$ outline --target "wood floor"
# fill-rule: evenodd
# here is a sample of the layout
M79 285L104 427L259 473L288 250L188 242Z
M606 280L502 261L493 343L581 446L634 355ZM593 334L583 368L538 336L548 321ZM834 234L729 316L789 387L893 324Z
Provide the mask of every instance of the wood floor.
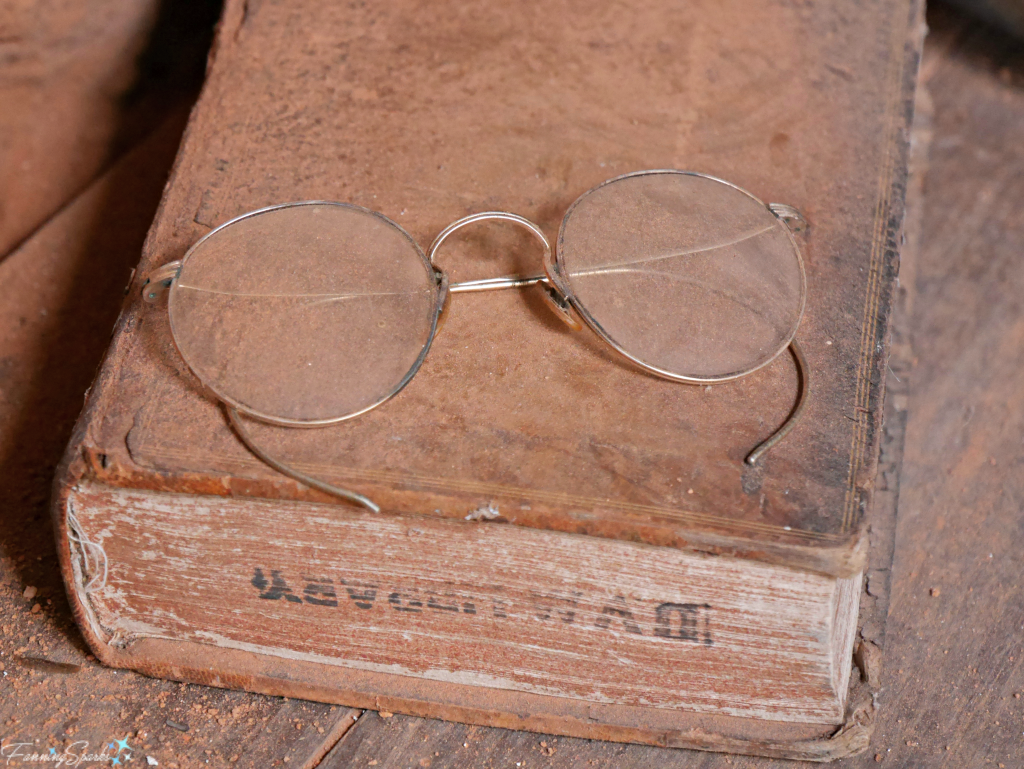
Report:
M127 766L194 767L589 767L775 767L784 762L551 737L433 721L166 682L106 669L90 658L72 622L59 578L47 508L52 473L101 356L166 178L194 91L164 81L144 97L145 115L125 118L130 131L95 123L115 112L78 109L64 89L83 87L63 69L33 73L34 81L9 67L0 71L0 96L35 94L22 113L21 142L4 148L0 163L25 173L0 175L0 203L11 215L0 219L0 242L21 243L0 262L0 666L0 733L5 757L17 742L23 753L63 747L94 753L121 739L131 748L120 751ZM939 6L929 12L930 33L921 75L926 91L916 138L927 150L917 154L919 196L912 209L889 391L888 432L878 504L900 504L894 570L870 574L872 580L892 580L880 718L870 752L841 763L850 767L1024 767L1024 591L1020 555L1024 524L1024 50L1008 38ZM108 79L127 63L95 64L97 53L79 40L80 54ZM73 120L85 121L106 137L75 145ZM47 118L49 129L34 137L23 121ZM118 30L126 46L140 34L138 23ZM22 194L24 174L36 174L31 200ZM79 153L71 172L51 160ZM902 478L895 475L905 428ZM110 90L96 87L92 99L111 99ZM46 103L73 105L55 116ZM104 0L108 13L118 12L117 0ZM39 35L38 46L53 45L52 36ZM109 36L92 45L114 45Z

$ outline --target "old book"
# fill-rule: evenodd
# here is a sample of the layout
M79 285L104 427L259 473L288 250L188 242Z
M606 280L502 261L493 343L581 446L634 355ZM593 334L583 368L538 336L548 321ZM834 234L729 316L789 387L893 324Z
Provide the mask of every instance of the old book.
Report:
M884 383L906 177L907 134L920 41L918 5L769 7L758 4L479 4L448 13L417 3L351 7L233 1L227 3L208 77L112 341L56 483L54 514L68 593L87 642L104 663L165 677L455 720L587 737L826 760L865 747L871 723L874 646L857 645L857 626L878 628L880 602L862 597L863 571L891 549L891 537L869 548L868 515L879 453ZM645 168L683 168L709 173L802 211L812 226L800 238L808 281L807 310L798 334L812 375L806 415L790 435L756 467L743 463L747 451L785 419L797 391L797 371L787 356L736 382L696 388L643 375L553 319L535 289L455 297L429 356L410 385L383 406L338 426L309 430L252 425L259 444L295 468L371 497L383 512L369 513L284 477L249 453L173 348L165 306L140 300L145 275L177 258L210 229L248 210L295 200L338 200L383 212L424 245L451 221L478 210L509 210L538 222L551 236L574 198L607 178ZM446 266L461 279L519 272L535 252L502 230L487 230L461 242ZM877 538L888 511L870 526Z

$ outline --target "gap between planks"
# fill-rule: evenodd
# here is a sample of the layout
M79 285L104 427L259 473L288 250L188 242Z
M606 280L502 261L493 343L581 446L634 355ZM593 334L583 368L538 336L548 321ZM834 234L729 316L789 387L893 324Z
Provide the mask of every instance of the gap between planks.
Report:
M327 755L344 740L364 711L354 708L350 708L337 719L314 752L296 769L316 769Z

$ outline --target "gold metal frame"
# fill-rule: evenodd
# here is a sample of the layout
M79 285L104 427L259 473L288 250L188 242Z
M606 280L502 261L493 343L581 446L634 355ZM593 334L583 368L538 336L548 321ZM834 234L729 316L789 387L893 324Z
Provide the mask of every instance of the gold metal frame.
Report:
M183 266L192 254L211 236L239 221L278 209L310 205L327 205L343 207L371 214L397 230L412 244L433 277L436 287L435 304L429 337L408 373L389 392L370 405L340 417L316 420L292 420L253 411L203 381L204 386L222 402L229 422L240 439L255 456L277 471L306 485L379 512L380 508L367 497L309 476L272 457L255 443L241 418L242 414L273 425L292 427L314 427L340 423L370 411L394 397L409 383L422 364L438 331L450 295L539 285L553 311L574 330L587 326L630 364L658 377L682 383L705 385L735 380L768 365L786 348L790 350L798 371L798 392L794 406L781 426L748 454L745 461L752 466L792 430L803 412L809 391L808 370L805 358L795 339L796 326L785 342L769 357L750 369L718 377L690 377L660 369L644 362L620 346L591 314L575 294L556 253L540 227L526 218L508 212L492 211L477 213L458 219L439 233L425 255L416 242L401 226L379 213L351 204L326 201L301 201L262 208L239 216L217 227L194 244L181 260L167 264L151 273L143 285L144 299L155 302L163 291L167 290L169 315L176 291L172 290ZM526 229L542 244L544 272L530 275L512 275L449 284L448 275L435 264L438 251L451 235L469 225L489 221L504 221ZM625 178L655 174L678 174L704 178L732 187L766 208L783 223L799 264L801 283L801 306L798 318L802 318L806 300L806 277L800 250L791 232L805 229L806 221L796 209L784 204L766 204L742 188L715 177L694 172L660 169L630 173L610 179L580 196L568 209L561 222L558 241L561 250L566 225L577 205L596 190ZM175 337L174 344L185 363L195 372Z
M670 174L703 178L726 185L747 196L760 205L765 207L787 226L783 227L791 243L799 265L801 285L800 291L801 303L798 318L802 318L806 300L806 276L799 248L786 221L773 208L742 188L713 176L694 172L664 169L627 173L608 180L582 194L569 208L564 215L559 230L558 239L559 249L552 261L549 249L546 253L545 270L553 285L591 329L619 354L640 368L661 378L688 384L707 385L731 381L752 373L769 364L789 346L795 336L796 326L786 340L768 357L756 366L723 376L703 377L679 375L653 366L641 360L619 345L576 296L572 288L570 278L563 271L559 260L566 226L577 206L597 190L625 179L640 176ZM786 206L790 210L796 210Z
M188 259L206 241L221 231L240 221L275 210L305 206L334 206L358 211L372 215L397 231L411 244L429 272L433 274L436 287L435 307L429 336L426 343L409 371L394 387L375 402L354 412L337 417L315 420L303 420L289 419L261 413L245 406L203 380L203 385L228 407L263 422L277 426L294 427L320 427L339 423L361 415L385 403L401 391L418 371L429 350L437 331L439 319L447 300L448 286L447 275L439 271L430 263L417 242L399 225L378 212L352 204L327 201L302 201L271 206L249 212L234 218L212 230L194 244L180 261L170 263L151 275L144 287L144 295L147 301L155 301L161 287L168 289L168 310L171 321L172 338L178 353L197 377L202 381L179 344L175 332L171 307L176 294L174 290L175 282Z

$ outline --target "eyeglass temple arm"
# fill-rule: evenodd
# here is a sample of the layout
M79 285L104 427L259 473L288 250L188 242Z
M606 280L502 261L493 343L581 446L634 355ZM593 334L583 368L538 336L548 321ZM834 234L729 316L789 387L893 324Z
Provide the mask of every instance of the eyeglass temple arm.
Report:
M782 440L794 427L802 415L806 404L809 388L808 367L802 351L797 341L793 338L788 348L796 364L798 375L798 392L796 402L785 422L768 438L756 446L748 455L745 460L748 465L755 465L765 454Z
M229 422L240 439L255 456L272 468L282 474L310 487L347 500L362 506L375 513L380 513L380 507L365 496L319 480L295 469L277 460L268 454L256 444L242 423L241 417L234 407L224 404L224 408Z
M280 473L310 487L350 501L376 513L380 512L379 506L363 495L322 481L299 471L271 456L256 444L242 422L240 415L234 407L223 404L230 425L248 449L259 459ZM790 432L803 413L809 386L806 360L795 338L788 346L798 369L798 392L796 404L785 422L767 439L755 447L746 458L747 464L754 465ZM447 289L452 293L493 290L543 284L554 301L561 297L561 293L545 273L527 276L509 276L470 281L451 285ZM504 219L525 226L540 238L545 247L545 257L550 258L550 246L538 227L522 217L502 212L485 212L460 219L448 227L436 238L429 251L429 260L433 266L434 254L446 238L458 229L474 222L489 219ZM171 262L149 276L144 286L144 297L152 302L162 291L167 289L180 272L181 262Z
M222 405L231 426L244 445L258 458L266 464L280 473L310 487L349 501L364 507L372 512L379 513L382 509L366 496L325 482L304 473L272 457L255 442L244 425L238 410L222 400ZM439 272L437 287L439 293L438 310L435 316L433 336L440 322L441 310L446 304L449 287L447 276ZM429 342L421 351L413 372L420 366L430 347ZM405 386L412 374L410 373L399 389Z

